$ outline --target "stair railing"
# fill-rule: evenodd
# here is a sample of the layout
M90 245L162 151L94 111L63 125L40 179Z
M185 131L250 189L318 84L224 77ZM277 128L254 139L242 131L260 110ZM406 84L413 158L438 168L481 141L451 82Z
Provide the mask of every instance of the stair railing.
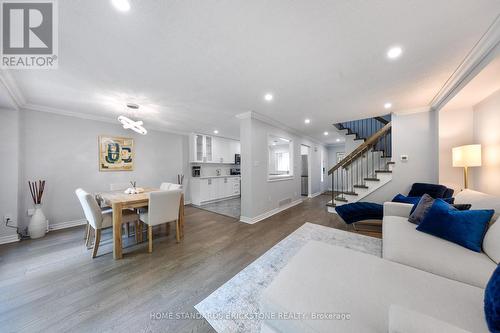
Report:
M388 122L362 144L344 158L328 171L328 175L332 175L332 199L331 206L335 206L335 201L347 201L344 194L356 195L355 188L367 188L366 181L373 180L377 180L377 172L387 172L387 162L385 159L392 155L391 148L391 133L392 123Z

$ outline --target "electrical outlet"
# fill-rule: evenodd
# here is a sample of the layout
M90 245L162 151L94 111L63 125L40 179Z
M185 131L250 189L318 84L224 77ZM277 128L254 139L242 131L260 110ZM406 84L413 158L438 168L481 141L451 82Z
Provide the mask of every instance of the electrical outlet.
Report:
M14 224L13 217L11 214L7 214L5 215L3 220L5 224L8 222L12 225Z
M28 217L29 216L33 216L34 215L34 211L36 210L33 209L28 209L27 212Z

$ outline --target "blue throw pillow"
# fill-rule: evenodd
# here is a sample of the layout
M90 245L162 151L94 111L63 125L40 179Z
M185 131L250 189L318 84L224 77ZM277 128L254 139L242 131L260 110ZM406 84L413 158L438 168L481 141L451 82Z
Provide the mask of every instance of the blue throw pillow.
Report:
M489 222L495 210L477 210L459 211L441 199L436 199L427 214L417 228L417 230L448 240L476 252L481 252L481 248L483 239Z
M411 196L405 196L401 194L397 194L393 199L392 202L397 202L402 203L413 204L413 207L410 213L411 214L413 213L416 208L422 197L420 196L413 197ZM441 199L450 204L454 204L454 198L445 198Z
M489 281L485 290L484 303L484 310L487 323L488 327L491 332L500 332L500 265L497 267Z
M414 205L418 204L421 198L421 196L413 197L405 196L401 194L397 194L393 199L392 201L395 202L411 204L415 204Z

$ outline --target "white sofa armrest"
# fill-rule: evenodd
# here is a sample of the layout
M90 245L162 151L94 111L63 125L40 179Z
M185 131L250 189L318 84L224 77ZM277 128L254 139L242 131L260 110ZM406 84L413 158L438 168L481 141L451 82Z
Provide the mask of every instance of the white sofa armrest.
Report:
M392 202L385 202L384 204L383 211L383 215L386 216L395 216L404 217L408 218L413 207L413 205L411 204Z
M471 333L468 331L464 330L444 321L435 318L406 308L401 306L392 304L389 309L389 326L388 333L440 333L444 332L449 333Z

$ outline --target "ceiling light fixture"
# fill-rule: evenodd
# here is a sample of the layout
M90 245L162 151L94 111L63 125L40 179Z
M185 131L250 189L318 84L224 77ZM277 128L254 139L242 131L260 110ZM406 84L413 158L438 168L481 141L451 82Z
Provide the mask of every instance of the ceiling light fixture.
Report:
M309 124L310 123L310 119L306 119L304 120L305 124Z
M135 121L125 116L122 115L118 117L118 121L122 124L124 129L130 129L142 135L146 135L147 134L147 130L143 127L143 121L139 120ZM139 105L134 103L128 103L126 104L127 108L134 110L138 110L139 109Z
M274 97L273 96L271 93L267 93L266 95L265 93L264 99L269 102L273 100Z
M122 124L124 129L130 129L142 135L146 135L147 134L147 130L142 126L144 122L140 121L134 121L124 116L119 116L118 119Z
M127 0L111 0L112 3L115 8L120 11L124 12L129 11L131 7L129 1Z
M340 142L341 141L339 137L338 139L337 137L336 142Z
M323 134L326 136L329 134L326 130Z
M398 46L393 46L395 47L391 47L387 52L387 57L390 59L396 59L400 57L402 53L402 48Z
M385 110L386 109L388 109L392 108L392 103L388 102L387 101L384 105Z
M213 132L214 134L218 134L220 132L218 130L214 130Z

